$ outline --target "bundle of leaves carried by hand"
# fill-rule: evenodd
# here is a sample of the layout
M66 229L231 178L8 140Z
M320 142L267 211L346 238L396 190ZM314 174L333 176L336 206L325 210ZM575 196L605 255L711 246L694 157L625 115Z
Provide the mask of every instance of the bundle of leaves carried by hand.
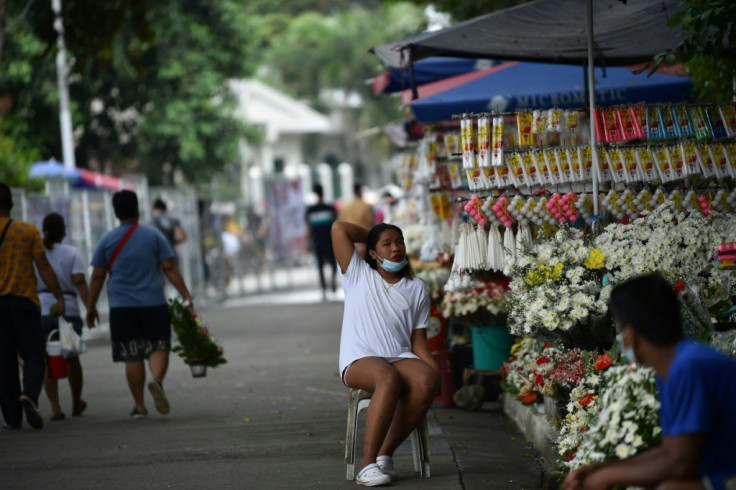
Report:
M196 313L194 313L180 301L175 299L169 302L169 308L173 330L177 336L178 344L172 350L182 358L187 365L203 365L214 368L227 362L223 356L223 349L212 334L207 326Z

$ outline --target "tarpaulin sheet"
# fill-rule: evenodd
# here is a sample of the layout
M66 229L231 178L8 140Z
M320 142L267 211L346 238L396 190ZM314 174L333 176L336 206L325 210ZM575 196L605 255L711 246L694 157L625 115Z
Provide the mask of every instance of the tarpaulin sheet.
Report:
M412 102L411 106L418 121L423 122L450 120L452 115L466 113L515 111L525 109L547 109L555 107L563 109L579 109L587 107L582 67L578 66L523 62L509 62L477 73L482 75L466 81L467 75L452 78L420 87L420 96L424 93L425 97ZM595 68L595 97L598 105L613 105L639 103L683 102L691 99L692 81L685 77L661 74L634 74L631 69L623 67L609 67L604 70L600 68ZM411 93L407 91L401 95L404 103L410 102Z
M418 86L477 70L483 69L492 65L491 60L479 60L467 58L439 57L430 57L414 63L414 81ZM373 78L373 85L374 93L392 93L411 88L411 82L408 67L389 66L381 75Z
M526 4L493 12L438 31L424 33L372 49L388 66L398 66L402 64L402 50L406 50L403 63L435 55L461 57L518 60L581 65L587 63L588 53L586 0L537 0ZM619 0L593 0L594 55L596 65L628 65L649 60L656 54L675 47L684 37L682 29L667 27L667 22L678 10L679 0L630 0L625 4Z

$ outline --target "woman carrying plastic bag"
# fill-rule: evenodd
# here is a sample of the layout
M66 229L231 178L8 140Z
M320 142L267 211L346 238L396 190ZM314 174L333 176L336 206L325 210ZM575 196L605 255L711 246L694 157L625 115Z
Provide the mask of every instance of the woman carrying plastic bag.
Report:
M66 313L62 321L54 313L55 299L37 272L38 295L41 303L42 311L41 328L45 340L54 329L59 329L59 339L62 345L62 353L68 362L68 376L72 397L72 415L80 416L86 408L86 402L81 398L83 383L83 374L78 355L86 350L81 340L83 324L79 309L78 296L86 304L88 292L84 264L78 249L60 242L66 237L66 226L63 217L56 213L50 213L43 219L43 240L48 260L57 276L65 297ZM45 391L51 405L52 412L51 421L63 420L65 415L60 406L58 392L58 379L50 376L47 370L44 382Z

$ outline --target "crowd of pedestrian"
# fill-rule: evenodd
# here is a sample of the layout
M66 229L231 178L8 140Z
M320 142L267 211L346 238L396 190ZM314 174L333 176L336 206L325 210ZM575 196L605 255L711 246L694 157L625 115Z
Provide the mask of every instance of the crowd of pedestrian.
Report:
M59 332L60 319L70 323L75 333L81 337L83 324L78 299L86 306L86 325L93 329L99 320L96 305L103 286L107 282L112 355L113 361L123 363L134 406L129 416L143 419L147 414L143 388L147 386L158 412L166 415L171 409L162 385L168 368L171 345L171 327L164 289L164 276L170 281L185 302L193 308L193 299L179 271L173 246L187 239L177 219L166 216L166 204L157 200L153 226L141 225L137 194L128 190L117 191L112 198L113 209L120 225L102 236L94 252L91 263L93 267L88 288L85 273L86 267L78 250L62 242L67 234L64 216L52 212L43 219L43 238L34 224L13 220L10 216L13 205L12 192L6 184L0 182L0 319L0 405L7 430L21 430L24 415L28 425L35 429L44 428L44 418L38 409L40 390L45 389L51 408L50 421L60 421L66 417L59 402L57 379L51 376L46 366L45 346L48 338ZM88 404L82 397L83 371L78 355L70 351L66 359L68 378L72 396L71 416L82 416ZM152 377L146 386L146 360Z

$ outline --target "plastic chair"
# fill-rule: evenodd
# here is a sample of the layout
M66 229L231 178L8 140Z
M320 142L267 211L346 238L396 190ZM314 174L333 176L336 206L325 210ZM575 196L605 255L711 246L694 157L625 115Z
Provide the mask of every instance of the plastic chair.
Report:
M372 394L364 390L350 389L345 446L345 459L347 467L347 480L355 480L355 458L358 428L358 420L360 412L369 406ZM414 471L419 472L421 477L430 478L430 446L427 421L425 417L410 435L413 455Z

